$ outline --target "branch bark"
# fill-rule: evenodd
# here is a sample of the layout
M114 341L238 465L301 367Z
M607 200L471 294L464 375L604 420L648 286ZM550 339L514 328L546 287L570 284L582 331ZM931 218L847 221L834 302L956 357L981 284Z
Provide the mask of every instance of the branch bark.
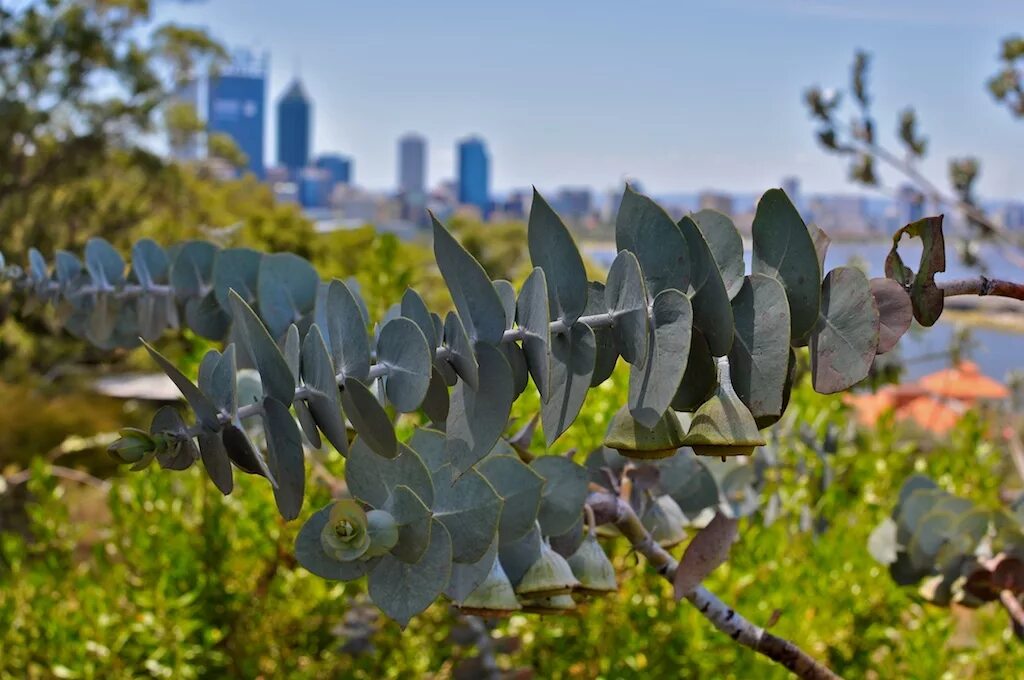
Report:
M791 642L775 635L752 623L723 602L701 584L684 596L694 607L718 629L740 644L784 666L796 676L810 680L842 680L839 676ZM672 555L654 541L628 502L604 491L591 493L587 501L591 507L599 524L613 524L631 543L637 552L644 555L658 573L672 583L678 564Z
M1024 301L1024 284L997 279L993 279L983 276L979 276L975 278L960 279L938 284L943 292L944 297L950 297L963 295L992 296L1006 297Z

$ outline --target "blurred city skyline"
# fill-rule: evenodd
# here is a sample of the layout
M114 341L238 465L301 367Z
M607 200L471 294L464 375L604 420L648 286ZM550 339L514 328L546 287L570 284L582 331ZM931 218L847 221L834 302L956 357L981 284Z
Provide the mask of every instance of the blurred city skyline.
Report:
M746 193L777 185L783 176L800 176L806 192L860 192L846 180L846 164L818 149L800 96L810 84L845 86L855 48L864 48L875 56L870 76L879 130L891 143L898 109L915 104L930 144L923 170L944 184L949 157L974 153L983 161L978 193L988 198L1020 199L1024 177L1018 146L1024 127L992 101L983 84L995 70L999 39L1024 25L1024 4L993 0L971 4L913 1L892 8L881 2L784 1L771 9L740 1L689 3L686 9L667 3L638 2L626 9L604 2L589 3L585 12L529 1L493 8L460 1L422 5L406 2L355 4L297 0L284 8L276 3L218 0L200 3L158 5L160 17L204 25L229 46L269 52L268 110L297 74L313 101L312 148L355 158L358 184L373 189L393 189L397 180L395 144L403 133L418 132L428 143L427 185L455 178L457 140L477 134L486 140L492 156L492 189L498 193L525 186L587 186L600 190L619 185L626 176L638 179L651 194L712 189ZM267 124L265 149L276 148L275 125ZM882 178L895 187L902 179L890 173Z

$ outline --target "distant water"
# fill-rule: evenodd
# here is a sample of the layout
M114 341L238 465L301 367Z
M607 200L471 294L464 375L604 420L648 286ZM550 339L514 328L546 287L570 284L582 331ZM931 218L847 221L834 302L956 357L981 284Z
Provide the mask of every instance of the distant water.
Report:
M906 363L907 377L915 379L949 365L948 352L951 342L958 329L956 324L941 322L931 328L911 330L900 342L899 349ZM972 329L970 335L970 346L966 355L979 364L983 373L1004 380L1010 371L1024 369L1024 336L990 329ZM838 266L854 263L865 268L871 276L884 276L884 260L889 251L888 243L832 243L826 259L826 271ZM1003 251L996 247L985 246L981 250L980 259L987 264L989 276L1011 280L1024 280L1024 270L1005 258ZM938 277L940 281L975 276L982 272L964 266L953 252L948 252L946 273ZM584 247L587 255L605 268L609 267L615 256L614 248L607 246ZM918 244L905 241L899 251L906 264L915 269L920 255ZM745 254L749 271L751 254L748 249Z

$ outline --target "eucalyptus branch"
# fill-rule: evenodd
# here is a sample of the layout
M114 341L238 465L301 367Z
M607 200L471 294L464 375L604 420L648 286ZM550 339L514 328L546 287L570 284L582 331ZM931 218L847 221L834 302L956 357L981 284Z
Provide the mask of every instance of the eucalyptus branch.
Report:
M989 296L996 296L1024 300L1024 284L998 279L993 279L983 276L973 278L959 279L938 284L942 291L945 298L964 295Z
M815 680L836 680L840 677L791 642L777 636L754 624L721 601L718 597L701 585L686 594L686 599L717 628L740 644L781 664L798 677ZM654 541L629 503L607 492L592 492L587 500L599 523L613 524L630 542L636 551L644 555L652 565L657 573L671 582L679 563L672 555Z

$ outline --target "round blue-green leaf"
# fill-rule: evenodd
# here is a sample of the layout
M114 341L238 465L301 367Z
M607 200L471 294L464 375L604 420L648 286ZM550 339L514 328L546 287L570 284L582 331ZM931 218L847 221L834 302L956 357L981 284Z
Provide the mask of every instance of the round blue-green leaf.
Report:
M155 285L166 283L170 264L167 252L151 239L145 238L136 242L132 249L131 264L136 280L145 290Z
M431 428L417 427L408 443L409 447L416 451L428 469L432 474L450 463L446 455L446 438L444 432Z
M562 456L542 456L533 461L529 466L545 480L538 519L544 535L559 535L568 531L582 514L588 488L588 472L581 466Z
M222 432L204 432L199 434L197 438L202 461L207 474L221 493L228 496L233 491L233 474L231 466L231 462L224 444Z
M663 209L648 197L633 190L631 186L627 185L618 210L615 227L616 247L619 251L627 250L635 254L640 264L646 284L647 292L652 298L662 291L668 289L687 290L690 282L690 266L687 242L677 225Z
M169 406L163 406L155 413L151 423L150 434L170 433L178 439L178 446L166 452L157 454L157 461L163 469L182 470L189 468L199 457L199 453L187 431L187 427L176 408Z
M789 364L790 312L785 290L777 280L760 274L754 274L745 278L739 292L732 301L737 336L729 355L730 377L736 392L755 418L781 415Z
M450 466L444 466L433 475L437 481L433 507L434 517L443 523L451 536L453 548L453 561L469 564L481 559L498 535L498 526L503 504L502 498L484 476L474 469L469 469L456 478Z
M394 458L398 453L397 440L392 423L387 413L376 398L365 385L353 378L346 378L341 393L341 400L344 410L360 437L376 454L385 458Z
M57 250L55 260L55 273L56 279L62 287L67 287L73 284L83 272L83 267L77 256L67 251Z
M402 562L412 563L418 562L429 544L432 526L432 512L415 493L407 486L401 484L394 487L383 508L393 516L398 527L399 538L397 544L389 551Z
M287 406L271 397L265 397L263 404L263 421L268 447L268 465L278 483L274 490L275 501L282 516L287 520L295 519L301 510L305 486L305 473L304 454L299 429Z
M348 433L341 407L335 373L327 347L318 326L313 324L303 341L301 353L301 370L304 383L311 393L308 399L309 410L314 422L336 449L344 455L348 453Z
M295 557L304 568L316 575L329 580L350 581L361 577L378 564L381 558L341 562L325 553L321 540L321 535L328 521L333 502L312 515L299 531L295 545Z
M537 520L544 483L544 479L515 455L489 455L477 465L477 469L491 484L502 498L503 503L499 525L499 533L502 543L517 539L527 533Z
M505 313L505 318L506 330L512 329L515 323L516 311L516 296L514 288L510 282L506 280L496 280L491 283L501 300Z
M653 463L659 470L658 484L662 492L674 499L682 511L692 518L705 509L717 506L719 502L719 491L714 476L689 448L681 448L672 456Z
M685 216L679 221L679 227L687 241L691 267L690 286L687 292L693 308L694 326L702 332L713 355L717 357L726 355L732 346L734 330L729 296L723 279L708 243L698 227L691 217Z
M451 577L444 593L455 602L460 603L464 600L485 581L493 566L498 554L498 541L496 536L490 547L479 560L473 563L453 562Z
M446 422L449 411L449 395L448 388L443 376L436 366L432 366L430 382L425 396L421 405L423 411L432 423L439 424Z
M273 398L287 406L293 402L295 387L295 379L287 361L266 327L252 309L238 294L231 291L229 295L232 309L232 317L241 330L241 335L251 360L260 373L264 394ZM287 327L281 329L282 335Z
M785 288L791 312L791 341L795 344L803 344L818 322L822 291L820 283L822 272L813 238L795 207L781 189L773 189L766 192L758 203L752 226L753 251L752 260L752 272L769 276L778 280Z
M210 291L201 298L188 298L185 305L185 322L189 328L202 337L213 340L221 340L228 332L231 319L224 309L219 306L214 293Z
M535 267L522 286L516 308L516 319L523 336L522 346L525 353L526 364L543 401L548 400L550 371L549 358L549 348L551 339L549 301L545 273L540 267Z
M220 427L217 409L206 394L205 394L173 364L147 343L143 343L150 355L167 375L183 395L195 413L202 426L211 431L217 431Z
M504 342L499 347L509 364L513 377L514 395L517 397L524 392L529 383L530 376L525 351L517 342Z
M551 337L551 386L548 400L542 404L541 417L547 445L551 445L573 422L581 409L592 381L597 351L594 333L585 323L575 322L568 332L556 334Z
M282 352L294 380L298 384L300 377L301 344L300 335L297 327L294 323L289 326L285 336L284 346Z
M499 544L499 558L501 565L513 586L517 585L528 570L537 560L541 554L542 540L540 532L536 524L521 538Z
M813 386L820 393L833 393L845 390L867 377L876 352L879 336L879 313L873 299L867 277L858 269L851 267L839 267L828 273L822 286L820 317L811 337L810 346Z
M452 543L447 531L441 523L435 520L428 547L416 564L408 564L391 555L382 556L369 574L369 594L373 602L388 616L397 622L404 628L412 617L422 612L434 602L448 584L451 572L452 552Z
M346 378L351 378L366 382L370 367L370 346L366 331L365 319L360 309L357 299L347 285L336 278L329 285L326 297L326 309L325 316L327 324L325 341L329 339L332 358L335 369Z
M428 390L432 371L432 352L419 326L413 321L402 316L383 324L377 343L377 362L388 369L384 377L385 392L389 401L401 412L410 412L416 410L422 403Z
M40 251L34 247L29 249L29 266L28 273L30 278L34 284L38 285L45 282L49 279L48 265L44 257Z
M471 340L495 345L501 342L505 327L505 313L500 299L484 269L470 253L432 216L435 258L459 315L463 322Z
M447 359L457 375L463 379L471 388L476 389L479 384L479 366L468 334L459 316L452 311L445 316L443 336L445 345L448 350L448 355Z
M735 298L743 284L745 269L744 251L742 237L732 221L727 215L712 209L703 209L691 216L706 241L716 263L730 299Z
M320 276L308 261L291 253L275 253L262 256L260 263L257 281L257 298L260 315L273 338L279 338L284 334L290 324L296 322L313 310Z
M203 387L202 374L200 374L200 387L210 398L216 408L233 419L237 411L238 402L237 389L237 369L236 346L232 343L227 346L223 354L219 355L210 375L208 387Z
M609 271L605 288L605 299L606 311L613 316L613 327L620 354L630 364L641 366L646 357L649 328L648 300L644 280L637 257L629 251L620 251L613 262Z
M217 250L216 246L210 243L202 241L190 241L181 245L174 256L170 274L170 282L179 301L191 298L196 298L206 294L211 286L213 266Z
M479 390L472 389L466 381L460 382L452 391L448 418L446 423L447 441L446 455L458 477L490 452L506 427L514 398L512 372L501 351L490 345L478 344L476 348L479 367Z
M216 256L213 267L213 285L218 303L226 309L229 305L229 291L233 290L249 304L253 305L256 300L259 270L263 254L257 251L246 248L232 248L219 251Z
M259 475L268 479L272 486L278 484L266 461L262 455L255 447L239 421L225 425L223 429L223 442L229 458L237 468L248 474Z
M717 386L717 367L716 360L712 355L703 334L697 329L693 329L691 337L689 354L687 359L686 368L671 404L673 409L679 411L692 412L711 397Z
M613 328L605 327L592 328L595 337L596 353L594 370L591 379L591 388L602 383L610 377L614 371L619 355ZM591 281L588 285L588 294L587 305L584 311L585 315L593 315L606 313L605 298L605 287L603 283Z
M399 485L407 486L429 507L433 507L435 494L431 474L417 452L404 444L399 444L399 454L392 458L383 458L375 454L360 437L354 441L346 463L346 480L350 492L357 498L376 508L383 508L395 488Z
M401 315L415 322L422 332L433 355L433 351L438 345L440 340L437 336L431 314L421 296L414 290L410 288L404 292L401 302L400 309Z
M690 348L693 314L690 300L681 291L670 288L660 292L654 299L651 328L646 359L642 366L631 366L628 403L632 417L649 429L654 428L668 408L677 391L685 371Z
M292 407L301 432L308 444L313 448L319 450L322 445L320 434L308 403L305 399L294 399Z
M547 281L547 292L553 318L560 319L567 325L574 323L583 312L587 298L587 278L582 258L569 231L559 217L535 188L528 224L528 246L532 264L544 271Z
M110 243L98 237L88 239L85 248L85 265L94 283L99 289L108 290L121 286L125 279L125 263L122 257Z

